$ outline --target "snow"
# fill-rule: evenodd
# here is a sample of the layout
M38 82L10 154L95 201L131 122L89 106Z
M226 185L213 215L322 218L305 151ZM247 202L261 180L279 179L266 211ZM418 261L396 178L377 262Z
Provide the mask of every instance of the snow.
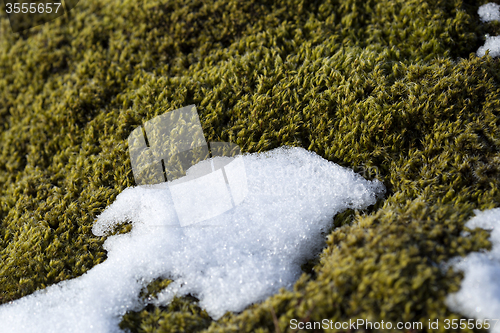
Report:
M205 205L191 207L194 216L201 216L200 222L181 225L170 189L175 182L126 188L117 198L96 220L92 231L97 235L107 235L120 223L132 222L132 230L128 233L109 236L103 244L109 258L78 278L62 282L10 303L0 306L0 332L120 332L118 325L126 311L143 309L145 303L139 299L140 292L156 278L168 278L174 281L154 299L147 301L154 304L167 304L175 297L190 294L199 298L199 303L215 320L228 311L241 311L251 304L261 301L278 292L280 288L291 288L301 274L301 265L321 250L335 214L349 208L361 209L375 203L386 189L379 181L368 181L352 171L325 160L316 154L300 148L279 148L267 153L243 155L232 160L234 168L227 172L233 179L239 167L244 167L246 177L232 183L232 202L235 206L216 216L204 217ZM182 178L175 184L182 185Z
M495 3L489 3L479 7L478 12L478 14L483 22L499 21L500 19L500 5L499 5Z
M483 57L488 49L491 57L496 57L500 56L500 36L492 36L486 35L486 40L485 44L478 49L476 53L479 57ZM500 5L493 3L489 3L479 7L478 14L483 22L500 21Z
M484 45L480 47L477 51L477 56L481 57L485 55L487 50L489 50L489 55L492 57L496 57L500 56L500 36L496 36L490 37L491 36L486 36L486 41Z
M464 273L464 277L461 285L461 289L456 293L448 295L446 302L450 309L471 318L482 319L498 319L498 314L500 314L500 281L497 276L500 276L500 208L482 212L476 211L476 216L469 221L465 226L471 229L478 228L491 230L490 239L492 246L491 251L475 252L468 255L464 258L458 258L451 263L454 268ZM500 324L493 328L495 322L491 322L491 332L500 332Z

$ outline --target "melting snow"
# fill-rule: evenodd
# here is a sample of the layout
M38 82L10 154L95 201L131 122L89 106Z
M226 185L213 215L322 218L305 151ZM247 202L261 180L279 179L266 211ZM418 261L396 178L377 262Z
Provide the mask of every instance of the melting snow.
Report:
M491 230L490 240L493 246L491 251L475 252L470 254L464 258L458 258L452 265L458 270L463 271L464 277L459 292L449 295L446 301L447 305L453 310L459 312L468 317L479 319L498 319L500 312L500 281L498 278L500 275L500 209L498 208L482 212L476 211L476 216L469 221L466 225L469 229L480 228ZM490 322L492 332L500 332L500 324L493 328L495 321Z
M500 5L499 5L495 3L489 3L479 7L478 12L478 14L483 22L487 22L496 21L500 20Z
M62 282L10 303L0 306L0 332L120 332L118 325L126 311L142 309L145 304L138 296L142 289L157 278L169 278L174 281L151 303L166 304L175 296L190 294L198 297L200 305L216 320L227 311L240 311L252 303L262 301L283 287L290 288L301 274L301 264L318 253L324 243L325 233L331 228L333 215L348 208L363 208L373 204L386 191L380 182L366 180L352 171L325 160L315 154L299 148L280 148L267 153L240 156L246 171L248 191L244 200L234 208L200 223L181 227L167 183L150 186L139 186L126 189L117 198L98 218L93 229L95 235L105 235L120 223L131 222L133 226L131 232L108 237L104 244L108 254L108 259L78 278Z
M484 56L488 50L491 57L496 57L500 56L500 36L495 36L491 37L488 35L486 35L486 40L485 44L478 49L476 53L480 57ZM496 21L500 20L500 5L493 3L489 3L479 7L478 14L483 22L487 22Z
M487 50L489 50L489 55L492 57L496 57L500 56L500 36L496 36L490 37L491 36L486 36L486 41L484 45L480 47L477 51L477 56L481 57L485 55Z

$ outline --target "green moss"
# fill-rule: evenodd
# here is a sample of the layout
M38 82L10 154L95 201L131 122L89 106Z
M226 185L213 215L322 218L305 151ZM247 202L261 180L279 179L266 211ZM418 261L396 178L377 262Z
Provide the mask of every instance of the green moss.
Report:
M165 307L154 307L149 305L143 310L139 312L130 312L126 314L120 324L120 328L133 332L140 332L149 333L161 331L166 332L191 332L200 331L207 328L210 324L212 320L204 310L202 310L195 304L197 300L193 297L185 297L179 298L175 297L171 303Z
M460 317L445 307L443 297L459 288L460 274L438 269L439 262L488 246L487 232L473 231L470 237L460 237L463 226L474 210L499 206L500 114L500 63L495 59L470 56L483 42L484 33L498 34L498 24L481 25L476 13L479 4L459 1L206 1L105 1L81 1L71 15L18 34L12 34L4 12L0 20L0 304L66 279L77 277L106 259L102 238L91 235L93 220L123 189L134 184L127 149L126 137L137 126L161 113L196 103L207 140L236 142L246 152L266 151L284 145L305 147L334 162L353 169L370 179L379 178L389 190L386 199L365 212L347 212L336 217L323 252L305 268L306 272L291 291L284 290L260 304L253 305L241 314L228 314L214 323L192 298L177 299L166 308L148 307L143 311L126 315L121 326L134 332L207 331L264 332L286 331L289 318L346 320L355 318L416 321ZM162 284L144 292L153 294Z

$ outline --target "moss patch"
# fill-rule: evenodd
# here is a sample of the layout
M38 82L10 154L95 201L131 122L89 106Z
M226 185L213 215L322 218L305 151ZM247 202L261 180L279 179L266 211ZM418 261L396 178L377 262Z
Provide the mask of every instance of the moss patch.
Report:
M486 232L476 231L466 238L460 235L473 210L499 206L500 164L500 61L472 55L483 42L484 33L498 34L498 24L481 25L476 13L479 4L466 1L387 1L189 1L82 1L71 15L18 34L12 34L5 13L0 16L0 303L8 302L60 281L78 276L107 258L100 239L90 233L94 219L123 189L134 184L127 149L127 136L137 126L161 113L196 103L207 141L228 141L236 143L246 152L262 152L284 145L305 147L332 161L384 182L389 191L386 200L366 212L348 212L336 218L325 249L296 285L239 314L229 314L213 323L191 298L177 299L166 308L147 307L144 311L126 315L121 326L135 332L171 332L207 329L211 332L286 332L290 318L343 321L357 318L398 321L421 321L461 317L447 310L443 297L459 288L461 275L438 268L439 262L489 246Z

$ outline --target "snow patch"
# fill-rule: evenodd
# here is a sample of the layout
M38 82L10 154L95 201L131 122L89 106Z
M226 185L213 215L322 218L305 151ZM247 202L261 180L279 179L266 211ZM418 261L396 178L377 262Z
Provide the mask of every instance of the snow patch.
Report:
M299 148L280 148L270 152L241 156L246 173L248 192L240 204L222 214L197 224L181 227L167 183L127 188L117 198L98 218L93 229L95 235L106 235L121 223L131 222L133 226L129 233L109 236L104 244L109 258L79 278L62 282L0 307L0 332L120 332L118 325L123 315L130 310L140 310L145 304L139 297L140 291L156 278L168 278L174 281L151 303L166 304L175 296L190 294L198 298L200 304L215 320L228 311L241 311L251 304L261 301L278 292L280 288L291 288L301 274L301 265L318 253L324 244L326 234L331 227L334 215L348 208L360 209L375 203L386 189L379 181L368 181L352 171L325 160L313 153Z
M495 36L491 37L488 35L486 35L486 40L485 44L478 49L476 53L479 58L485 55L487 50L489 50L489 55L492 57L496 57L500 56L500 36ZM500 5L493 3L489 3L479 7L478 14L483 22L500 21Z
M471 318L482 319L497 319L500 312L500 280L497 279L500 275L500 208L481 212L475 210L476 216L464 225L470 229L479 228L491 230L490 240L492 244L492 251L476 252L472 253L463 258L457 258L451 263L455 269L464 272L464 278L461 284L461 289L456 293L452 294L447 297L446 302L450 309ZM500 324L493 328L495 322L490 322L491 328L490 332L500 332Z
M490 37L491 36L486 36L486 41L484 45L480 47L477 51L477 56L481 57L485 55L487 50L489 50L489 55L492 57L496 57L500 56L500 36L496 36Z
M500 20L500 5L499 5L495 3L489 3L479 7L478 11L478 15L479 15L482 22L487 22L496 21Z

